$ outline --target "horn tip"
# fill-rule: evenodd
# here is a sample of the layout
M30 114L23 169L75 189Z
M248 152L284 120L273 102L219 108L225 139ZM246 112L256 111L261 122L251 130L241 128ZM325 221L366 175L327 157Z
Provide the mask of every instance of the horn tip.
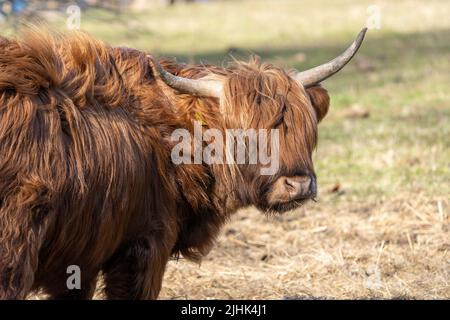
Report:
M363 40L360 38L364 38L364 37L369 28L368 27L364 27L359 33L357 38Z
M359 33L354 42L354 43L356 46L356 50L358 50L362 43L365 37L367 30L368 32L368 27L364 27ZM357 51L353 52L356 53L356 52Z

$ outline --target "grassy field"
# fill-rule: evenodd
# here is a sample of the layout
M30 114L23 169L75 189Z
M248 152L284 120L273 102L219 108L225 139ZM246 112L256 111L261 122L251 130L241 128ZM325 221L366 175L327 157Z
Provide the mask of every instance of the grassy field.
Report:
M332 298L450 298L450 48L450 4L447 0L417 1L383 1L317 0L310 3L294 0L252 0L219 2L169 7L158 6L118 15L102 11L89 11L81 16L81 28L114 45L125 45L139 48L160 56L175 56L181 61L225 64L232 55L245 59L252 53L260 55L263 59L288 68L304 69L332 58L348 45L368 19L367 7L375 2L381 9L381 29L369 31L360 53L344 71L323 83L331 94L332 104L329 114L320 127L318 149L314 156L319 183L319 201L294 212L269 218L251 208L239 212L223 231L216 246L200 266L183 260L169 262L161 299L206 298L291 299ZM50 15L51 24L64 30L64 17ZM14 35L13 28L5 28L2 35Z

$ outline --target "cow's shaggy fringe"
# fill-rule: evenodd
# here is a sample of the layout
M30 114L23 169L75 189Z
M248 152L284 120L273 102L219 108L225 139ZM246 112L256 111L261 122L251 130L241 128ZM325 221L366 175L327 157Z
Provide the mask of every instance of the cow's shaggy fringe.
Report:
M208 75L222 79L226 85L222 102L209 98L200 98L176 93L155 78L149 58L145 53L133 49L109 47L83 33L75 33L69 36L58 36L32 29L19 40L0 38L0 298L24 298L33 289L42 288L53 298L92 298L98 273L103 271L106 297L111 298L156 298L159 292L166 263L171 255L180 254L197 261L209 250L220 227L229 215L241 207L253 204L265 209L265 195L274 177L260 177L257 165L236 167L224 166L186 165L174 166L169 157L174 142L169 138L175 128L191 128L196 114L200 113L210 128L280 128L281 174L292 174L306 169L312 170L311 154L316 141L317 123L325 114L328 107L328 95L320 86L308 90L308 94L282 70L255 60L246 63L234 63L229 69L204 66L189 67L167 60L160 61L167 70L186 77L197 78ZM69 291L66 286L67 266L79 265L82 272L82 290Z

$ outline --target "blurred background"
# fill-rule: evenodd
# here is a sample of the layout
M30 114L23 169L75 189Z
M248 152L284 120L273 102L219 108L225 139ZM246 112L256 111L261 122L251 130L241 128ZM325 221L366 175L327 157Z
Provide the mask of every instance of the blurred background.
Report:
M268 217L252 208L239 212L225 228L216 246L200 267L184 260L170 262L161 298L251 298L296 299L335 298L450 298L450 93L450 2L446 0L415 1L411 0L320 0L310 1L294 0L152 1L148 0L8 1L0 1L0 28L2 36L17 36L24 23L43 21L59 32L80 27L111 45L135 47L158 56L176 57L179 62L226 64L232 56L245 60L252 54L258 54L264 60L286 68L304 69L325 62L339 54L365 25L372 26L358 55L344 70L323 83L331 95L331 111L320 126L318 148L314 156L319 183L319 201L282 216Z

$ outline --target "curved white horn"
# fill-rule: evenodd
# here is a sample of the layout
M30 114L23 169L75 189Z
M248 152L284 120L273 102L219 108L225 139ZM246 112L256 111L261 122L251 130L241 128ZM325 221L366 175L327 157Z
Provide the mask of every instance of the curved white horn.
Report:
M354 42L340 55L334 59L326 63L302 72L299 72L293 77L298 81L305 87L309 87L313 85L317 84L331 76L341 70L353 57L356 53L360 47L364 39L365 33L366 35L367 28L363 28L360 32Z

